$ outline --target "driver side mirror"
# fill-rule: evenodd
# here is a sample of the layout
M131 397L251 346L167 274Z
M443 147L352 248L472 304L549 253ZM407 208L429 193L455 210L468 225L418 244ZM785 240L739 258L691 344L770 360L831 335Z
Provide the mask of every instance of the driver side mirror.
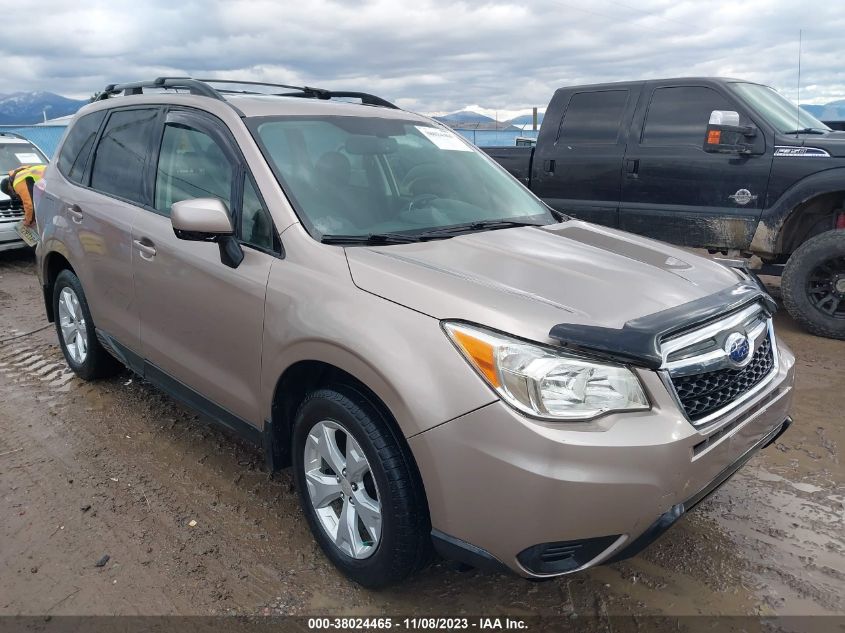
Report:
M739 113L732 111L715 110L711 112L706 132L703 148L706 153L732 153L746 155L752 153L753 146L747 141L757 136L757 129L754 125L741 126Z
M216 198L197 198L177 202L172 205L170 218L175 235L180 239L191 241L198 241L217 242L222 263L232 268L237 268L243 260L244 256L242 248L234 236L234 232L228 210L224 202Z

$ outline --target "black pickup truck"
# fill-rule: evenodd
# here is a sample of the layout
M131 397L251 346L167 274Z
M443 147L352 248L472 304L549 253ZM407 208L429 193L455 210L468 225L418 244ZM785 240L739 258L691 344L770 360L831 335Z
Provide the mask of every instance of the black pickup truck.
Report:
M784 264L782 282L783 301L792 315L814 334L845 339L845 132L834 131L768 87L751 82L720 78L681 78L571 87L557 89L547 109L535 147L491 147L482 148L551 207L582 219L682 245L749 256L758 255L766 264Z

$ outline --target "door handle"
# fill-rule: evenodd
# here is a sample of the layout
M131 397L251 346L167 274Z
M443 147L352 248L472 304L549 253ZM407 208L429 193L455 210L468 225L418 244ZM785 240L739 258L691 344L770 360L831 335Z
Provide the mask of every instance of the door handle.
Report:
M148 261L152 260L156 253L157 252L152 242L146 238L133 241L134 245L138 248L140 256L144 259Z
M84 217L82 212L79 206L75 204L68 206L67 210L68 214L73 222L77 224L81 224Z
M628 177L633 178L638 178L639 163L639 159L627 159L625 162L625 172Z

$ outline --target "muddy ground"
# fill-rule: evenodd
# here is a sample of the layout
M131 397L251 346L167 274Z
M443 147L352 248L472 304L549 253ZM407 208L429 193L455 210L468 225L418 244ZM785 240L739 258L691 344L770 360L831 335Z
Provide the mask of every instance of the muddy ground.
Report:
M774 446L759 454L736 476L641 555L626 562L541 584L500 575L456 571L439 562L397 588L376 593L364 590L342 578L319 552L299 511L289 472L269 475L259 452L198 419L195 415L128 373L104 382L84 383L66 370L52 327L13 341L9 338L47 325L30 254L0 254L0 396L0 614L354 614L513 615L712 614L845 614L845 466L845 342L819 339L802 332L782 310L775 326L798 355L798 379L793 428ZM105 554L110 557L102 567L95 565Z

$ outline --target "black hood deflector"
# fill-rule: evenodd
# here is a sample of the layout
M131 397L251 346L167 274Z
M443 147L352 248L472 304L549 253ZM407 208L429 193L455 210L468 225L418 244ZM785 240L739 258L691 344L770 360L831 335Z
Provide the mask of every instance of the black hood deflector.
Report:
M754 302L759 302L771 316L778 308L772 297L758 286L750 282L743 282L717 293L671 308L626 322L621 329L616 329L597 326L570 324L560 324L553 326L548 335L559 342L562 347L585 354L653 369L659 368L663 361L660 351L660 343L670 335L686 330Z

